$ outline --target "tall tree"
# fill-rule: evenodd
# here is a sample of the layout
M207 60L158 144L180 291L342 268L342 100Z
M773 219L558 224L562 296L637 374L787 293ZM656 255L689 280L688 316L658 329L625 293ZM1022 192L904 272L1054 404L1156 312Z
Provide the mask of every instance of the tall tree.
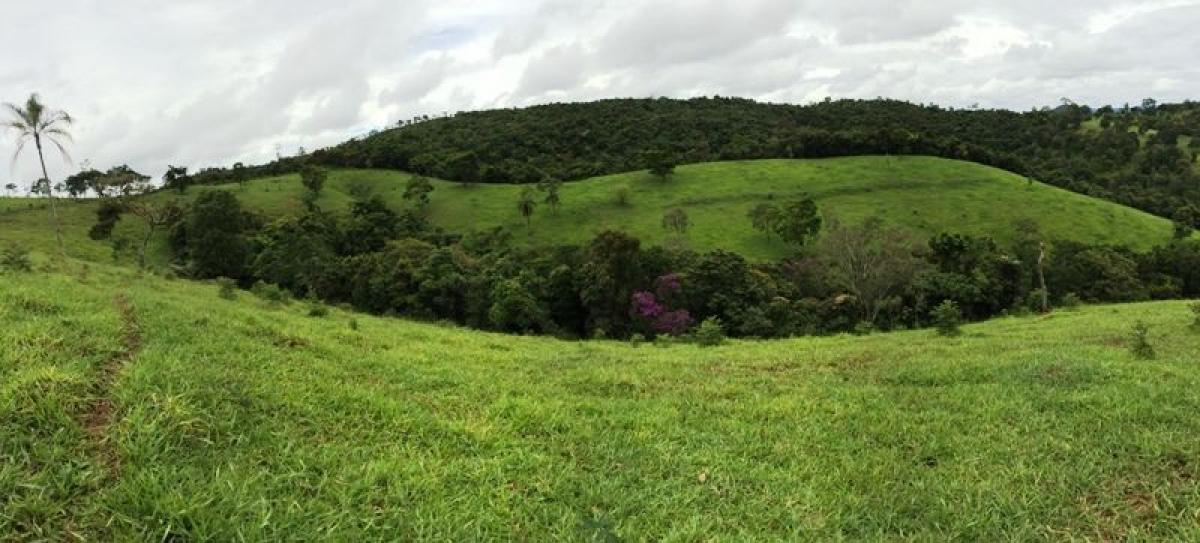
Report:
M139 267L144 269L146 265L146 254L149 243L156 232L171 227L183 217L183 209L174 202L157 203L144 198L136 198L124 203L123 209L142 219L146 227L139 245L138 256Z
M10 113L11 118L3 123L3 127L16 134L17 144L14 159L19 155L29 141L33 141L37 150L43 178L47 180L47 195L50 205L52 227L62 256L66 257L66 251L62 236L61 227L45 161L43 143L48 143L56 147L64 159L70 161L64 144L73 141L67 129L73 122L73 118L64 111L47 109L40 101L36 93L30 95L23 107L6 102L5 107Z
M898 229L886 227L881 219L872 216L859 226L848 226L832 221L826 234L821 241L819 254L830 283L853 295L862 321L876 323L882 310L897 303L901 294L921 268L922 262L914 254L915 250L908 236Z

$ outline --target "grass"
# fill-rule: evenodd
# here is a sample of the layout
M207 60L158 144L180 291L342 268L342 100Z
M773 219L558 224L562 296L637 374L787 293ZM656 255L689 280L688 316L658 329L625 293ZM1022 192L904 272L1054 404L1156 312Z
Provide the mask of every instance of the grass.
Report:
M1200 535L1200 336L1188 331L1192 318L1184 302L1089 307L1042 317L1008 318L964 326L962 336L944 339L931 330L762 342L730 341L721 347L661 346L506 336L329 310L327 317L309 317L306 303L274 306L245 292L232 301L218 297L218 286L165 279L105 265L51 264L39 253L37 273L0 276L0 539L369 540L588 539L747 540L913 539L932 540L1197 539ZM1138 361L1128 348L1133 321L1146 321L1158 359ZM112 424L89 433L88 412L109 401ZM130 346L130 319L140 338ZM123 318L119 298L133 309Z
M971 163L926 157L856 157L820 160L772 160L683 165L665 184L640 171L565 184L562 190L562 204L556 214L540 203L528 228L515 206L521 186L492 184L467 187L437 180L428 212L430 221L451 231L462 232L502 225L512 230L518 243L537 244L584 243L603 229L624 229L650 244L666 243L672 236L661 225L663 213L673 208L684 208L692 225L685 242L699 251L722 247L759 260L786 256L791 248L754 230L746 216L751 207L766 202L782 203L805 194L815 197L824 214L855 222L875 213L923 238L945 231L992 236L1004 243L1012 236L1014 222L1025 218L1037 222L1048 237L1125 245L1143 249L1170 239L1171 222L1133 209L1048 186L1003 171ZM355 185L383 198L397 210L408 204L401 198L408 174L379 170L342 170L332 172L319 203L325 210L348 210ZM291 175L220 187L235 192L244 203L270 217L302 211L299 176ZM71 255L95 261L112 261L109 243L89 240L85 233L94 221L94 202L66 202L62 208ZM53 241L42 212L0 214L0 232L15 231L37 247ZM137 238L142 225L129 216L116 228L115 236ZM166 252L160 237L151 253L151 261L165 262ZM631 205L619 206L613 200L621 187L628 187ZM183 199L213 188L190 188ZM165 191L151 197L162 199L179 197Z

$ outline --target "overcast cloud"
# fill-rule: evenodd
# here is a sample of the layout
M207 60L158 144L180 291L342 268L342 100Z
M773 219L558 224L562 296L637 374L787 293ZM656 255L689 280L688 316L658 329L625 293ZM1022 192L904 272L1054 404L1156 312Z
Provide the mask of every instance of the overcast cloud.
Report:
M123 163L158 177L169 163L197 167L269 160L276 154L329 145L415 115L613 97L734 95L778 102L806 103L830 97L867 98L881 96L947 105L1022 108L1057 104L1062 97L1093 104L1122 104L1150 96L1166 102L1200 98L1200 0L1096 0L979 2L964 0L428 0L173 0L7 0L0 26L0 101L19 102L36 90L49 106L67 110L77 118L73 165L51 158L56 180L86 160L99 169ZM32 155L25 155L12 169L0 167L0 183L26 184L36 177ZM13 146L8 135L0 137L5 164Z

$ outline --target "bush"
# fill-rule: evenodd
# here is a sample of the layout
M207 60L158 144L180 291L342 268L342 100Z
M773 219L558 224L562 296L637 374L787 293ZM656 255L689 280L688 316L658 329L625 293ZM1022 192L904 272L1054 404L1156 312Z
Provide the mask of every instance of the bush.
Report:
M614 193L614 201L618 206L625 207L630 206L630 189L626 186L619 186Z
M1062 299L1059 304L1059 306L1067 310L1071 310L1078 309L1082 305L1082 301L1079 296L1074 293L1067 293Z
M1194 316L1194 320L1191 327L1194 331L1200 332L1200 301L1197 301L1190 304L1189 307Z
M311 301L308 306L307 316L311 317L322 318L328 316L329 311L328 307L316 301Z
M1147 324L1141 320L1134 323L1132 334L1131 350L1135 357L1145 360L1154 359L1156 355L1155 351L1149 340L1149 332Z
M359 323L357 319L355 318L351 318L349 322L349 326L351 330L356 331L360 330L359 329Z
M634 333L629 337L629 342L633 347L637 347L646 342L645 336L639 333Z
M931 311L931 316L938 333L943 336L950 337L956 336L961 334L962 314L958 304L950 300L945 300Z
M13 244L9 244L0 255L0 269L15 272L27 272L32 271L32 264L29 255L29 251L23 247Z
M694 338L697 343L702 346L716 346L722 344L725 340L726 336L724 328L720 320L716 317L710 317L701 322L694 333Z
M235 300L237 296L236 291L236 284L231 278L221 277L215 280L218 287L218 296L223 299L230 300Z
M252 286L251 292L258 297L274 304L285 304L290 302L292 297L290 292L275 285L260 280Z

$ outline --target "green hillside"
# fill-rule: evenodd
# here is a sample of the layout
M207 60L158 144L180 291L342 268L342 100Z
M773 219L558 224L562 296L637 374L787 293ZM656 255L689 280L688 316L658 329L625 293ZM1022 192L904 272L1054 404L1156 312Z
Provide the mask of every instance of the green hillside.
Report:
M925 539L934 540L1195 539L1200 537L1200 418L1200 341L1187 328L1191 315L1180 302L1093 307L1041 317L1009 318L967 326L962 337L945 339L930 331L761 342L735 341L723 347L577 342L500 335L344 313L311 318L304 303L276 308L243 292L236 301L220 299L214 286L165 279L101 265L49 264L40 256L36 273L0 275L0 536L50 540L496 540L636 540ZM1158 360L1136 360L1126 346L1130 327L1138 318L1147 322Z
M1026 219L1037 222L1048 237L1146 248L1171 238L1169 221L1129 208L1037 183L1004 171L966 162L926 157L853 157L836 159L727 162L683 166L665 183L642 171L567 183L562 190L562 204L556 213L540 203L528 228L516 208L517 195L524 186L491 184L471 185L436 181L428 214L433 223L455 233L506 225L516 233L515 240L530 244L582 243L604 229L624 230L652 244L664 243L671 236L661 227L663 213L677 207L685 210L692 225L685 241L695 250L723 248L761 259L785 256L790 249L778 240L771 241L752 228L746 212L757 204L811 195L826 215L854 223L875 213L923 238L944 231L994 236L1000 242L1008 241L1016 221ZM334 170L319 203L325 210L347 210L356 192L380 195L397 209L408 204L401 198L409 174L380 170ZM245 204L270 216L302 211L299 176L291 175L220 187L234 191ZM88 240L85 233L94 221L94 203L64 203L63 207L72 254L105 261L111 252L107 243ZM22 231L22 237L46 243L53 239L43 212L0 214L0 231ZM140 227L134 217L125 219L116 234L135 237ZM623 187L629 191L629 206L616 204L615 193ZM188 188L188 198L211 187ZM151 197L173 198L175 194L163 192Z

